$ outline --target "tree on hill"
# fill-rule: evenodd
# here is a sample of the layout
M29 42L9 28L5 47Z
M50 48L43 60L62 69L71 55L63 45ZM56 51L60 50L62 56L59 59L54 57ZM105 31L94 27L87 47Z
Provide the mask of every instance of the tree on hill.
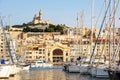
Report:
M23 32L43 32L43 29L33 28L27 27L23 29Z
M27 25L29 24L24 24L22 25L26 26L23 30L23 32L44 32L42 31L47 32L61 32L59 33L63 34L64 30L66 27L65 25L58 25L60 24L57 25L49 24L48 28L47 26L43 31L43 29L33 28L27 27L31 25L32 24ZM34 24L33 27L35 26ZM40 24L39 23L39 25L40 25Z

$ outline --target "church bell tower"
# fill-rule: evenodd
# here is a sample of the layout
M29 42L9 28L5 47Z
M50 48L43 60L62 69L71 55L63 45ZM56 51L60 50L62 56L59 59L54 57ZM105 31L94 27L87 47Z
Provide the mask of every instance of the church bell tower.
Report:
M39 17L39 22L42 23L42 10L40 8Z

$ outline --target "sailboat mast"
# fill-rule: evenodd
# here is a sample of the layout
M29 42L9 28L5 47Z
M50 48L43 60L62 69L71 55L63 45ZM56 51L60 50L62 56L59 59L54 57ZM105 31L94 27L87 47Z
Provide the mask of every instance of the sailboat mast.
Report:
M16 62L18 62L18 60L15 47L15 42L12 36L11 37L10 29L12 28L11 24L10 15L9 17L9 24L8 33L10 37L11 41L11 45L14 56L12 57L14 57Z
M80 41L79 39L80 43L80 47L79 50L81 51L79 51L82 57L82 59L84 54L83 53L83 48L82 37L83 33L84 34L83 30L84 22L84 10L83 10L80 17L80 25L81 23L80 28Z
M92 45L92 43L93 39L92 41L93 37L93 29L94 19L93 21L94 17L94 0L92 0L91 5L91 34L90 39L91 37L90 44L90 52L92 55L92 48L93 50Z
M10 59L13 65L14 63L14 62L10 48L6 34L3 26L4 26L2 17L1 19L2 31L3 31L5 43L6 43L6 46L8 50L9 56L10 54Z
M113 55L115 51L115 43L114 45L115 41L115 37L114 39L115 35L115 12L116 4L116 0L114 0L114 13L113 17L114 15L113 20Z
M111 46L111 33L109 33L109 66L110 68L111 58L111 48L110 50ZM109 27L111 27L111 24L110 26L111 22L110 24L111 20L111 5L110 3L109 14Z
M79 23L78 14L77 12L77 29L79 27Z
M76 54L75 58L76 60L79 55L79 51L78 48L79 50L78 45L79 45L78 42L78 38L77 40L78 36L78 30L79 24L79 20L78 15L80 14L77 13L76 23L75 32L75 36L74 34L75 38L75 45L74 43L75 47L74 45L75 49L75 54Z

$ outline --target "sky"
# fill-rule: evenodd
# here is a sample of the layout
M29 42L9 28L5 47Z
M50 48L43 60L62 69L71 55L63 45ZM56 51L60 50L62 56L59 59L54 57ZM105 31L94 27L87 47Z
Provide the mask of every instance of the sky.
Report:
M43 15L43 21L50 20L52 24L64 24L70 27L74 27L77 26L77 13L80 20L80 16L84 10L84 12L83 25L89 27L91 26L91 1L93 0L0 0L0 16L4 16L5 20L6 20L7 24L9 24L8 21L10 18L10 24L13 25L20 25L24 23L27 23L33 20L34 15L37 13L39 13L40 9L42 9ZM100 13L101 7L103 7L103 2L104 4L105 0L94 0L94 23L93 21L94 25L96 21L99 14ZM120 13L120 5L117 12L117 25L120 25L120 19L119 21ZM103 9L103 14L104 12L104 8L101 8ZM101 23L102 22L97 23L100 25ZM79 24L80 26L80 22L79 20Z

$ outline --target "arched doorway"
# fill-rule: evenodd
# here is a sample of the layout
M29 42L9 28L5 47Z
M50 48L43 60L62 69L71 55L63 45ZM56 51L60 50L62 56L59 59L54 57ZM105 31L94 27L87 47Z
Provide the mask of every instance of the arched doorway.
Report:
M63 61L63 51L60 49L57 49L53 50L53 63L57 64L61 64Z

